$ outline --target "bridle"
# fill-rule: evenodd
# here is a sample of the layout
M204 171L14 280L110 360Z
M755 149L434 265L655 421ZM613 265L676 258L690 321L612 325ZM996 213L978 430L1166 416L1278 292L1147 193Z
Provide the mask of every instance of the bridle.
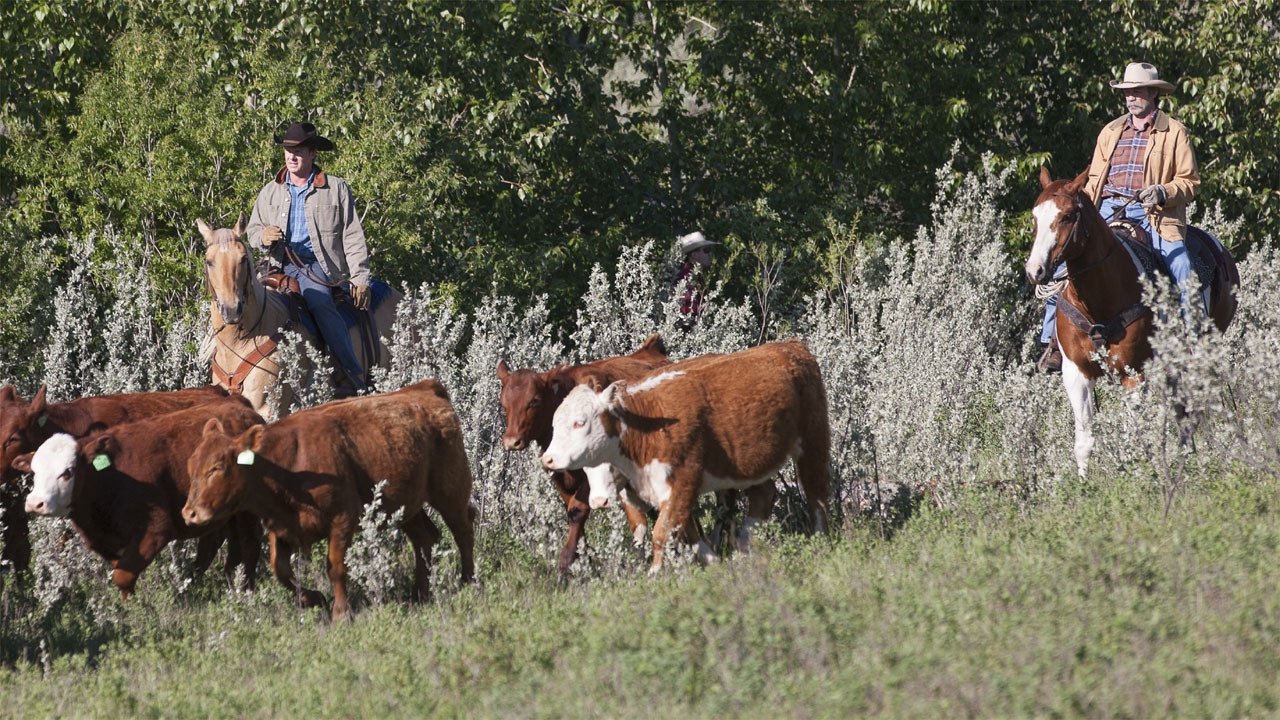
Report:
M1068 198L1072 204L1072 209L1067 213L1075 216L1070 233L1058 252L1050 256L1047 267L1051 270L1064 262L1064 256L1078 238L1082 219L1083 207L1080 201L1079 192L1072 195L1059 191L1054 193L1053 197L1061 197ZM1120 242L1114 242L1104 257L1074 272L1067 272L1062 278L1050 278L1056 281L1068 281L1081 276L1103 264L1114 254ZM1123 213L1128 206L1136 200L1136 196L1127 196L1126 202L1120 206L1113 212L1111 217L1104 221L1104 225L1108 225Z

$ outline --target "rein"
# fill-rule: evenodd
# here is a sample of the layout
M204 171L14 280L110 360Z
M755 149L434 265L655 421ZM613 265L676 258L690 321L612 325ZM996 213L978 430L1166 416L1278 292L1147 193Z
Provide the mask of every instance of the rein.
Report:
M1049 267L1052 268L1063 262L1062 255L1078 236L1081 220L1082 207L1077 196L1068 196L1063 193L1055 193L1056 196L1067 197L1071 199L1077 218L1067 239L1058 255L1050 259ZM1057 282L1066 282L1081 276L1109 260L1114 253L1120 241L1115 241L1105 256L1097 261L1075 272L1069 272L1060 278L1053 278ZM1104 225L1108 225L1123 213L1127 207L1136 200L1136 196L1127 196L1126 202L1116 209L1111 216L1104 221Z
M265 288L260 285L255 287L252 282L251 267L243 282L246 298L251 290L259 305L259 315L254 324L245 329L243 324L234 325L238 337L253 338L253 351L243 355L234 347L221 338L222 331L232 326L225 322L210 331L212 335L219 345L231 352L241 363L230 373L217 362L216 354L211 359L212 372L216 380L224 384L228 391L234 394L243 394L244 383L250 373L257 368L277 377L279 373L263 367L259 364L274 353L285 332L292 328L293 323L290 319L276 332L269 336L265 342L259 342L257 338L260 334L257 330L262 325L269 300ZM241 260L246 266L249 262L247 256ZM215 294L214 302L218 302Z

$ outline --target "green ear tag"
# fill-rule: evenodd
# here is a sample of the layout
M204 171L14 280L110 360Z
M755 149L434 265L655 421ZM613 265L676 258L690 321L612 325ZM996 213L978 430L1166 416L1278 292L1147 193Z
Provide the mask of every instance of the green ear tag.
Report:
M48 420L47 415L42 413L39 417L37 421L38 427L42 428L46 425Z
M95 470L102 471L111 465L110 458L105 454L98 454L93 459L92 464Z
M255 460L255 453L251 450L245 450L238 455L237 460L237 464L242 465L253 465Z

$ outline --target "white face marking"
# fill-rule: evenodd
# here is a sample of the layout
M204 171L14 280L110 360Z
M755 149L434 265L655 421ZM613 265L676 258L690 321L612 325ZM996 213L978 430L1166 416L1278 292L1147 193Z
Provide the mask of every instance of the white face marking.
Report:
M685 371L668 371L649 378L637 385L628 389L628 394L634 394L650 390L669 380L685 375Z
M609 436L599 415L608 410L603 399L604 393L597 394L589 386L579 385L570 391L553 416L553 436L542 458L543 466L551 470L577 469L608 463L617 445L617 438Z
M1038 275L1045 267L1049 261L1049 254L1057 241L1057 234L1052 227L1060 212L1055 200L1046 200L1035 207L1032 212L1035 222L1035 237L1030 255L1025 266L1027 274L1033 276Z
M47 516L65 516L69 513L74 486L74 468L77 458L77 444L73 436L59 432L51 437L37 449L32 458L33 487L26 500L25 507L27 512Z
M612 466L607 464L582 468L588 480L590 490L589 497L589 504L592 509L597 509L608 507L611 502L618 494L620 478L616 479Z

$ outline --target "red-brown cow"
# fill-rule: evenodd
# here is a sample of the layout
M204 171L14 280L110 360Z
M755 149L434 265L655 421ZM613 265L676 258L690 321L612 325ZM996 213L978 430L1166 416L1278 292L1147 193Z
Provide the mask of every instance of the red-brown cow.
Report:
M201 443L189 460L193 484L183 515L191 525L203 524L246 509L260 516L269 531L272 571L303 608L324 604L323 594L300 586L289 563L294 552L324 538L328 540L328 574L334 590L333 618L348 619L350 612L346 588L346 552L362 516L364 506L372 501L376 486L384 480L383 507L388 513L404 507L404 519L401 525L415 549L415 599L427 599L432 548L442 535L423 510L424 501L438 511L458 544L462 578L466 583L473 579L474 506L470 502L472 479L458 419L442 384L430 379L391 393L337 401L298 412L268 426L256 427L237 435L211 421L205 428Z
M507 428L502 438L506 450L522 450L535 441L544 451L551 441L553 414L570 391L580 383L594 379L603 385L642 376L655 368L670 364L661 335L654 333L632 354L576 365L563 365L541 373L527 369L511 371L505 360L499 360L496 372L502 386L500 401L507 418ZM589 484L582 470L552 472L551 480L567 508L568 533L557 562L558 576L563 580L577 556L577 551L590 510L588 502ZM630 504L623 504L636 545L642 544L647 521L644 511Z
M107 427L181 409L227 397L226 390L212 386L169 392L144 392L88 397L66 402L47 404L46 388L43 384L30 402L21 399L12 385L0 386L0 486L0 499L5 527L3 560L8 561L16 571L24 571L29 568L30 548L27 518L23 508L25 493L18 481L21 475L10 467L18 456L32 452L56 433L65 433L77 438L82 437L93 427Z
M173 540L201 537L196 558L196 572L202 572L211 562L224 537L231 536L226 568L229 580L237 564L245 565L245 583L252 588L259 554L259 535L256 521L249 515L236 516L228 524L198 529L186 526L180 515L190 483L186 464L200 437L200 430L212 417L226 426L243 430L263 422L246 399L235 396L93 432L79 440L66 433L55 434L34 453L16 459L15 467L34 474L33 488L26 501L27 512L49 516L69 516L89 548L112 564L112 582L126 599L133 593L138 577L164 547Z
M830 436L825 389L816 361L801 342L780 342L722 356L697 358L659 369L633 382L616 382L599 392L585 385L573 389L555 414L553 438L542 459L547 469L560 470L610 464L628 478L639 497L660 511L653 533L653 572L660 568L667 538L678 529L688 541L696 540L691 516L698 494L725 489L747 489L750 502L748 520L764 521L774 498L773 476L793 457L816 530L826 530L829 489L828 469ZM589 473L591 507L603 507L617 492L610 474Z

